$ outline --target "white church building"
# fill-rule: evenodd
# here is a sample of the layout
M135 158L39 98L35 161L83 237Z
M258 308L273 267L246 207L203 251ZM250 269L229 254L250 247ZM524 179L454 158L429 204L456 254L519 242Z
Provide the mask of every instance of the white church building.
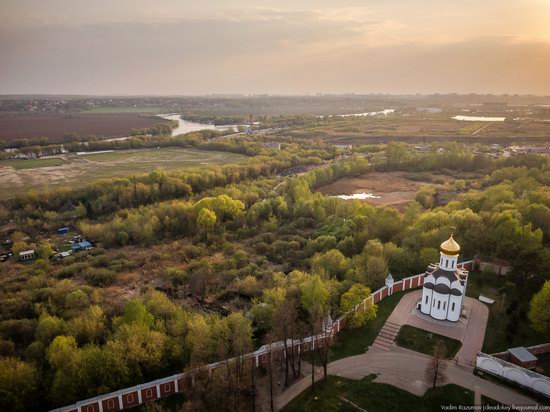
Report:
M459 244L455 241L452 236L440 245L440 260L438 264L431 264L425 274L421 301L419 305L421 312L438 320L447 320L455 322L459 320L462 310L467 283L468 271L457 267L460 250Z

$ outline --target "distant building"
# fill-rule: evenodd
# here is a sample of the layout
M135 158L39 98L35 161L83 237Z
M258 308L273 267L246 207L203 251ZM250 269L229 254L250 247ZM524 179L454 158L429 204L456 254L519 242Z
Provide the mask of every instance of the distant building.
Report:
M72 245L71 248L72 252L77 252L87 250L89 250L93 248L93 246L90 241L85 240L83 240L79 242Z
M339 150L352 150L353 146L352 144L335 144L334 147Z
M27 261L35 258L35 251L31 249L32 250L29 250L23 251L19 253L19 257L21 261Z
M67 227L62 227L64 228L59 228L57 232L59 236L60 235L63 235L68 233L69 232L69 228Z

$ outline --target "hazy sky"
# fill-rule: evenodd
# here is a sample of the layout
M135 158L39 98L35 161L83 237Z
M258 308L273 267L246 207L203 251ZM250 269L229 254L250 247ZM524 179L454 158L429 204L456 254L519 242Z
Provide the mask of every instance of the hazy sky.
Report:
M294 94L324 92L329 93L417 93L454 92L550 94L550 0L280 0L276 1L224 0L0 0L0 93L149 94L266 93Z

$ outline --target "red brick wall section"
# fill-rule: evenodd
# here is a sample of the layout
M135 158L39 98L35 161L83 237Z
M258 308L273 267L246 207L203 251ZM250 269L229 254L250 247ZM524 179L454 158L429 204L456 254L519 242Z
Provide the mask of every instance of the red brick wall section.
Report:
M387 288L384 288L382 291L381 295L381 299L383 299L388 296L388 292Z
M138 391L134 391L136 392L133 392L122 395L123 405L124 408L126 408L134 406L139 405Z
M157 390L156 386L152 386L154 387L146 388L141 390L142 401L145 402L153 400L158 399Z
M402 281L400 282L394 283L393 288L393 292L399 292L403 290L403 283Z
M175 393L175 383L173 380L172 382L168 382L160 384L160 397L168 396L169 395Z
M419 286L423 285L424 283L424 276L419 276L418 278L419 282Z
M95 402L81 407L81 412L99 412L99 403L97 402Z
M120 405L119 407L119 402L118 395L117 397L106 399L102 401L103 407L103 412L116 412L121 410Z
M550 343L546 343L544 344L537 345L535 346L528 347L525 349L528 349L534 356L550 352Z
M373 300L374 304L378 303L380 300L380 294L381 293L377 292L373 295Z

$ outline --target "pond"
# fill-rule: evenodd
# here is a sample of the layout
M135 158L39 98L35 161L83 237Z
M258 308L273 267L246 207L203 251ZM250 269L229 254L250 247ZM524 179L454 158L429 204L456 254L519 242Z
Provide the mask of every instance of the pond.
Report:
M362 193L358 193L350 195L342 195L334 196L341 199L348 200L356 200L375 199L379 199L383 198L381 196L377 196L371 193L367 193L363 192Z

